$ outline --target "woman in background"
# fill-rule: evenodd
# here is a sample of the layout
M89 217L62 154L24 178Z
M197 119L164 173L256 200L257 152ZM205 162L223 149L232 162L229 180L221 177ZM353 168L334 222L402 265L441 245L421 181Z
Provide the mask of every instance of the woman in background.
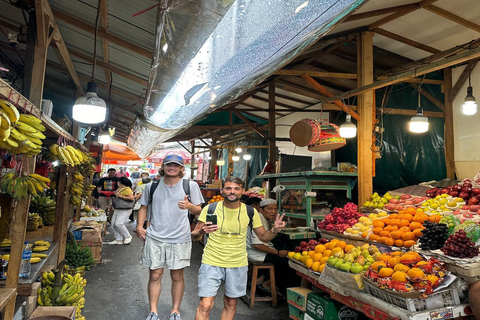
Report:
M115 240L105 243L111 245L123 244L127 245L131 243L132 237L129 232L125 224L132 211L133 207L130 209L115 209L111 220L111 224L115 235ZM131 190L132 185L131 181L127 177L122 177L118 179L118 188L115 193L115 196L120 199L133 202L135 198L132 189Z

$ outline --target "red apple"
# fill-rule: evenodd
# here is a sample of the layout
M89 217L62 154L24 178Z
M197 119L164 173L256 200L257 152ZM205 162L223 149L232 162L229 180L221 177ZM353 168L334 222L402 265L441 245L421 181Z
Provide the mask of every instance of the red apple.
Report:
M396 206L397 205L393 204L390 203L386 205L385 208L390 211L394 211Z
M403 205L399 204L397 206L396 204L394 210L397 211L402 211L404 207Z
M325 238L320 238L319 241L320 244L325 244L329 242L329 240Z
M459 197L465 200L465 201L469 199L470 197L469 193L464 192L460 192L462 193L459 193Z
M470 194L472 190L472 188L470 187L462 187L461 192L462 192Z
M442 194L448 194L450 190L446 188L442 188L441 191Z
M407 194L403 194L402 196L401 194L401 199L404 200L411 199L412 197L412 195Z
M302 250L303 249L299 246L296 246L294 251L297 253L297 252L301 252Z
M405 205L410 205L410 206L414 204L415 203L411 200L406 200L405 203Z
M433 188L426 191L426 196L430 198L434 198L435 196L435 188Z
M453 197L457 197L459 193L458 191L451 191L450 190L449 195Z
M472 183L470 182L464 182L462 185L462 187L467 187L472 188Z
M479 203L479 201L476 197L472 197L466 202L470 205L475 205ZM475 211L479 211L477 210L479 209L475 210Z
M454 211L454 215L460 215L463 213L459 212L461 211L457 209Z
M459 192L461 191L462 186L458 184L453 186L455 187L453 189Z
M479 209L480 211L480 205L471 205L468 207L468 211L472 212L476 212L474 213L478 212ZM463 206L462 209L464 208Z
M446 187L446 189L451 190L453 190L454 185L453 187L453 185L450 185Z
M389 202L391 204L398 204L399 203L399 199L398 199L392 198L394 199L390 199Z
M472 188L471 193L474 195L480 195L480 188Z
M424 201L423 197L417 197L419 198L414 198L413 201L414 204L417 205L423 201Z

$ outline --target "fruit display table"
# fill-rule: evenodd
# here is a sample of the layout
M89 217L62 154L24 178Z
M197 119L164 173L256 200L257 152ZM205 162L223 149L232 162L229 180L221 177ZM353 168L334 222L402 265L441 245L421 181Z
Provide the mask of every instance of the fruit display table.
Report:
M431 310L418 312L411 312L373 296L363 291L347 288L325 280L322 276L309 270L304 266L290 259L289 263L290 267L294 269L301 278L309 282L316 287L324 291L329 293L332 298L346 305L363 313L371 319L380 320L437 320L467 316L472 314L469 305L463 304Z

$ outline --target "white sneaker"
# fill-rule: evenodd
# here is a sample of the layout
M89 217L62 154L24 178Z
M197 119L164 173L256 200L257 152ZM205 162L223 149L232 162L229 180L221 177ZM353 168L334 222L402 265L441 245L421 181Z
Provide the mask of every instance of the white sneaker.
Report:
M130 244L132 240L132 236L128 236L130 237L124 239L123 244L126 245Z
M114 240L109 242L105 242L102 244L111 245L119 245L123 244L123 241L121 240Z

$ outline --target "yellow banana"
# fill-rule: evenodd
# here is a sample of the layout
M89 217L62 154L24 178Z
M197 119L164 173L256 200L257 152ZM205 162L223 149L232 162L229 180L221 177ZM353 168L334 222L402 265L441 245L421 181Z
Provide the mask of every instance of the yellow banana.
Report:
M66 159L68 163L69 164L73 166L75 164L69 152L66 148L62 147L59 147L59 151L63 154Z
M11 128L11 137L18 141L22 142L23 141L28 139L24 134L19 132L19 131L14 128Z
M54 144L49 147L49 150L53 155L58 157L59 155L59 146L56 144Z
M80 162L75 151L75 150L76 149L69 145L67 145L65 149L69 152L71 158L76 165L80 164Z
M18 143L15 140L10 137L9 137L5 140L6 142L10 147L14 147L14 148L18 147Z
M11 122L7 114L1 110L0 109L1 126L4 129L9 129L11 125Z
M19 120L20 116L20 115L17 109L14 105L9 102L4 100L0 100L0 107L6 114L10 120L10 122L14 124L15 123Z
M21 114L20 117L20 121L29 125L42 132L46 130L46 129L42 124L42 120L32 115Z
M29 140L34 143L38 146L41 146L43 143L43 141L37 138L29 137Z
M11 130L10 127L7 129L0 129L0 139L1 141L5 141L10 135L11 134Z
M17 121L17 122L15 125L15 127L19 130L23 132L32 133L40 132L37 129L21 121Z
M28 180L27 178L26 183L28 187L29 193L35 196L36 195L38 195L37 190L33 182L29 179Z
M29 174L29 177L31 177L37 180L48 183L50 182L50 179L48 178L35 173L31 173L33 174Z
M42 147L38 145L37 145L30 140L28 139L27 139L22 142L23 146L26 146L31 149L37 149Z
M39 257L33 257L30 259L30 263L32 264L37 263L41 261L41 258Z
M34 133L30 132L25 132L24 134L28 137L30 138L31 137L39 139L43 139L42 140L46 138L46 137L42 132L38 131Z

